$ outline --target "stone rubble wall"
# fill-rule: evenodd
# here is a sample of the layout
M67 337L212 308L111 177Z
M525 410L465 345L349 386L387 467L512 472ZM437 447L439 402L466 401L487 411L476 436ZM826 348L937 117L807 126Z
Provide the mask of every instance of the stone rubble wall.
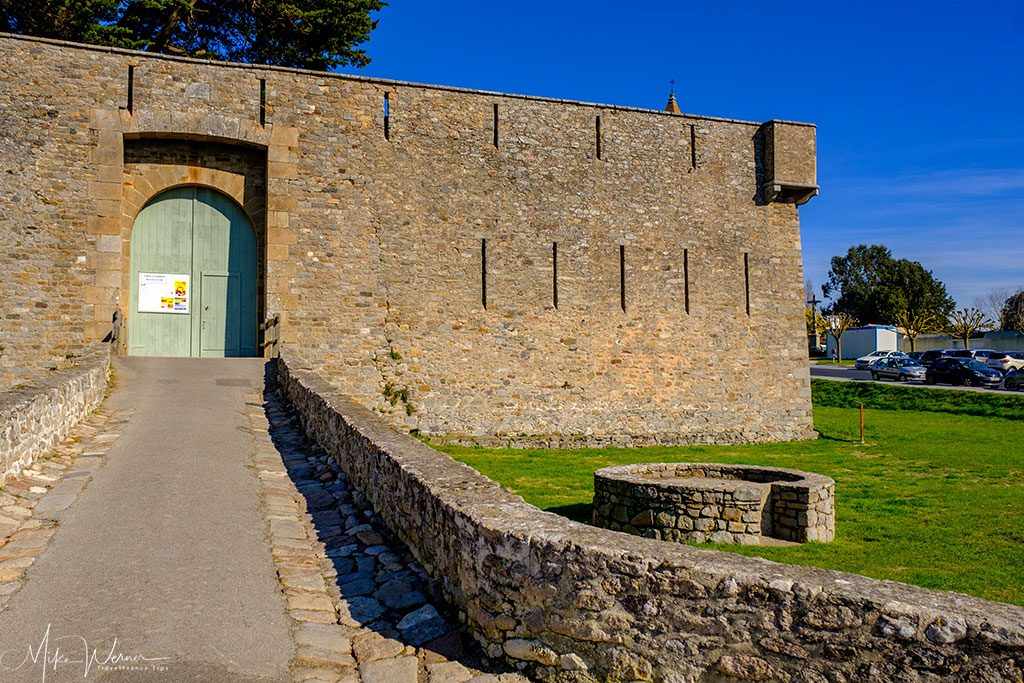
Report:
M761 543L763 512L770 490L770 485L747 482L697 482L690 480L686 486L663 487L657 482L635 483L605 476L602 469L595 474L595 489L593 507L593 524L600 527L664 541L734 543L754 545Z
M643 463L599 469L594 475L593 524L601 527L665 541L761 544L762 535L793 542L832 541L835 533L834 481L822 475L778 468L704 463Z
M10 476L15 476L64 439L72 428L101 403L107 388L110 370L110 349L105 343L89 348L72 366L59 370L47 371L35 381L0 394L0 485Z
M641 538L584 525L537 509L472 469L391 428L382 418L334 389L316 364L286 345L277 366L277 379L300 415L305 428L335 458L393 532L406 542L492 657L507 659L538 679L557 681L660 681L678 683L705 681L881 682L1020 681L1024 668L1024 609L948 592L940 592L833 571L787 565Z
M829 542L835 539L835 511L834 482L828 482L815 487L782 484L772 487L772 499L768 502L772 512L772 527L771 534L784 540L799 542L814 541Z

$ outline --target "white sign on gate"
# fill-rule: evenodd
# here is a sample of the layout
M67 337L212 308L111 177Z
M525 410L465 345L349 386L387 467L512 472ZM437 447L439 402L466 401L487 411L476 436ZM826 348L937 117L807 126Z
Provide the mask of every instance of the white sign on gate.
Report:
M148 312L182 314L189 314L190 276L185 274L147 273L140 272L138 290L138 312Z

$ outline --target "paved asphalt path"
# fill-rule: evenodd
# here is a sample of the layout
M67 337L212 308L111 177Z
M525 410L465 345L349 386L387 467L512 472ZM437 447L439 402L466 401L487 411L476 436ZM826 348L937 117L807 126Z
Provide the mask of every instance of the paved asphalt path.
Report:
M811 364L810 370L812 378L829 379L845 381L873 381L869 371L856 369L851 367L820 365ZM926 385L919 381L912 381L898 384L901 386L964 391L1007 393L1014 394L1019 392L1008 391L1002 388L992 389L977 387L956 387L948 385ZM879 380L879 383L892 384L896 383L889 380Z
M262 387L264 364L260 359L187 359L129 358L116 361L116 387L104 406L112 410L134 409L135 413L76 502L54 516L60 524L47 549L27 573L27 582L0 615L0 652L41 645L49 627L49 647L76 659L86 643L103 657L113 644L122 655L165 659L150 664L167 670L102 672L94 669L84 679L82 664L68 664L47 672L44 681L285 681L294 648L266 537L266 519L259 507L258 482L248 466L255 445L244 415L244 391ZM19 678L5 671L4 682L44 680L39 667Z

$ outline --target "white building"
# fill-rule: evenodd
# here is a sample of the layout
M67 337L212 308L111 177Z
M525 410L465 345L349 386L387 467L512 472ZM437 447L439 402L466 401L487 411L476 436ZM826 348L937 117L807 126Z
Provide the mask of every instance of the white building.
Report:
M875 325L867 325L850 329L842 335L841 342L842 359L855 359L877 350L888 351L894 351L899 350L899 334L897 328L893 326ZM826 358L832 358L836 346L836 341L833 335L828 334L826 344Z

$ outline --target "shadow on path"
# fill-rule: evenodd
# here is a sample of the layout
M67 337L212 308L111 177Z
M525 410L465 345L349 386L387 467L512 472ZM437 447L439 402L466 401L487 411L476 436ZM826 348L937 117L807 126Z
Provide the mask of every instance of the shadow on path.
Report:
M454 616L444 603L440 592L404 544L389 533L364 496L352 485L336 461L303 431L294 407L278 393L272 365L268 363L263 405L273 444L281 456L291 482L303 498L318 543L325 583L338 611L338 623L358 630L352 638L354 654L362 666L370 657L408 655L413 648L422 667L455 660L472 669L473 681L525 681L516 674L488 675L480 671L495 671L494 663L487 660L476 642L457 626ZM379 634L370 653L361 652L360 637L368 632Z

